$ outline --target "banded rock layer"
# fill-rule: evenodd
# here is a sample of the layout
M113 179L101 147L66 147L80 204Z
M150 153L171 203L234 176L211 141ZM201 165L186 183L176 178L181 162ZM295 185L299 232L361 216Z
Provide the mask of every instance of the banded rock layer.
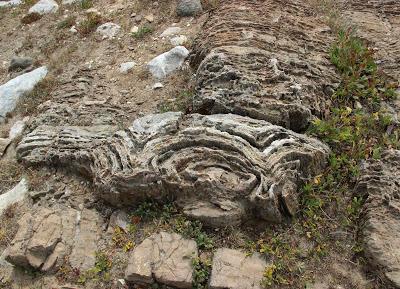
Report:
M370 161L364 167L361 173L361 177L356 188L358 192L366 197L363 214L364 218L364 222L362 230L364 241L365 253L370 262L377 270L382 272L390 282L398 288L400 288L400 151L387 151L381 160Z
M17 156L28 164L43 164L67 167L92 179L101 192L101 197L116 205L131 205L148 197L159 201L169 197L175 199L187 215L199 219L212 226L220 226L238 224L247 217L254 217L275 222L281 221L283 217L293 215L297 208L298 188L305 178L318 174L325 165L329 149L319 141L266 122L236 115L218 115L204 116L196 114L184 116L180 113L169 113L151 115L135 120L131 127L113 133L103 127L58 127L40 126L25 137L17 148Z
M270 1L233 0L222 2L220 7L210 18L195 42L191 61L193 66L198 66L196 93L194 100L194 111L206 114L233 113L267 121L299 132L305 129L313 115L322 117L330 104L326 102L333 90L331 86L338 82L334 69L327 57L332 38L329 27L313 14L313 9L304 1L290 0Z

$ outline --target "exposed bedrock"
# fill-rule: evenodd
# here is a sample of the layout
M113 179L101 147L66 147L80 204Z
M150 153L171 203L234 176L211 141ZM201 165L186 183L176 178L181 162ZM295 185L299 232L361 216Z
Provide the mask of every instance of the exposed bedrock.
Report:
M206 114L233 113L267 121L299 132L306 128L312 116L323 116L329 105L328 99L333 90L332 85L339 82L334 69L327 57L330 45L333 40L329 27L313 13L313 8L304 1L291 0L287 1L266 1L235 0L231 1L222 1L220 8L209 18L193 46L191 61L193 66L198 67L196 93L194 100L194 111Z
M101 197L116 205L133 205L138 201L148 198L159 200L169 197L175 199L187 215L199 219L212 226L220 226L237 224L247 217L255 217L270 221L277 222L295 213L298 205L298 188L306 178L318 174L323 168L330 150L319 141L266 122L232 114L204 116L196 114L184 116L180 113L169 112L164 114L148 115L133 122L132 126L113 134L107 133L104 127L80 127L66 126L60 127L40 126L25 137L17 148L18 157L28 164L44 164L61 166L82 174L93 180L100 190Z
M387 151L381 160L371 161L366 163L361 173L361 177L356 188L358 192L366 197L363 215L364 219L364 223L362 227L362 234L364 242L365 253L370 263L378 272L382 272L387 280L398 288L400 288L400 151L395 150L393 151Z

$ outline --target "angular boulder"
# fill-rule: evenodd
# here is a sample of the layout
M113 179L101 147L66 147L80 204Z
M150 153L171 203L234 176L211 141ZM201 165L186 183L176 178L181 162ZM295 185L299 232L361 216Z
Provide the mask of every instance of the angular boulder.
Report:
M179 0L177 4L177 12L178 16L194 16L202 12L202 5L200 0Z
M38 83L46 76L48 71L46 67L43 66L30 72L21 75L15 78L0 86L0 123L5 119L6 115L14 110L18 102L23 95L24 94L30 92L35 86Z
M162 54L156 57L150 61L147 65L147 67L153 76L158 79L163 79L176 70L181 67L185 60L189 54L189 51L185 47L181 46L177 46L169 51Z
M125 274L125 280L138 284L150 284L156 281L160 283L178 288L192 288L192 273L193 275L192 259L198 256L197 246L195 241L185 239L180 235L173 233L160 232L159 234L155 234L146 239L132 251L129 257L129 262Z
M82 270L86 270L92 268L95 263L95 253L97 249L97 243L101 235L101 229L102 221L100 217L96 212L85 209L81 211L66 207L58 208L37 208L25 214L18 222L18 231L11 244L5 251L5 259L12 264L27 268L31 268L45 272L51 272L55 271L68 259L72 267Z
M38 13L36 14L42 15L52 13L54 13L58 11L59 6L56 1L52 0L41 0L39 1L28 10L29 14Z
M197 68L196 79L196 91L193 104L194 111L204 114L231 113L248 116L257 119L262 119L298 132L305 130L313 116L322 117L328 107L332 85L339 82L334 68L327 57L333 37L323 20L313 13L314 7L303 1L286 1L282 11L282 5L269 1L234 0L232 1L223 1L206 23L194 44L191 59L192 67Z
M210 289L262 289L261 283L266 265L267 265L266 261L257 254L253 254L252 256L248 256L244 253L240 251L226 248L220 248L215 252L212 265L212 269L210 281Z
M400 207L400 151L395 150L386 151L380 160L371 160L365 164L360 174L361 176L358 182L356 189L358 193L366 198L363 210L362 236L364 241L364 247L365 255L373 269L384 274L388 283L400 289L400 215L399 211Z
M62 166L90 178L99 189L99 193L102 198L115 205L130 205L150 197L161 201L169 197L176 199L187 215L201 220L211 226L220 226L238 224L247 218L259 218L274 222L279 222L295 213L298 207L298 189L304 180L321 172L325 165L330 150L319 141L266 122L236 115L218 115L204 116L196 114L184 117L182 113L169 112L161 114L149 115L135 120L130 127L107 135L107 131L96 127L60 126L62 127L40 126L25 137L17 147L17 157L27 164L35 165L40 164Z
M5 193L0 195L0 215L2 215L5 210L11 205L23 200L26 196L28 193L29 189L27 180L24 177L14 188Z

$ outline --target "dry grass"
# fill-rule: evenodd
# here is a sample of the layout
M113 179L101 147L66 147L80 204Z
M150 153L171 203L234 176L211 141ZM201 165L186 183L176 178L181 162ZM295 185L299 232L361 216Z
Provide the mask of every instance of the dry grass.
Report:
M4 248L8 246L14 237L17 232L18 226L16 226L15 221L16 214L17 204L12 204L14 205L9 206L0 217L0 248Z
M83 35L87 35L95 31L98 26L104 22L104 20L100 15L93 13L89 13L91 14L87 14L86 19L82 21L78 27L78 31Z
M24 116L29 115L35 115L37 106L46 101L50 99L52 90L53 90L57 83L54 77L48 76L37 84L31 92L24 95L19 102L16 109L16 113Z
M21 179L23 172L23 167L14 160L0 159L0 194L4 193L10 189L18 183Z

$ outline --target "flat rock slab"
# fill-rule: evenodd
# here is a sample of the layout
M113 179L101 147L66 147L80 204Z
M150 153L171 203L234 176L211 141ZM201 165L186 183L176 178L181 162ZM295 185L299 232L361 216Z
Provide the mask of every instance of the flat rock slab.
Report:
M332 85L339 82L334 68L327 57L333 38L329 28L322 19L313 13L314 8L305 1L289 0L284 3L269 1L234 0L222 2L206 23L194 44L191 59L192 66L197 68L196 79L196 92L193 105L194 111L204 114L231 113L249 116L256 119L261 119L298 131L304 130L314 115L319 117L323 116L328 107L330 95L333 91Z
M0 122L5 118L7 114L13 111L22 95L31 91L37 83L41 81L47 74L48 71L46 67L43 66L32 71L21 75L15 78L0 86Z
M15 237L5 252L5 259L12 264L27 268L31 268L45 272L53 272L59 268L64 262L67 257L72 267L82 270L86 270L92 268L95 263L95 253L97 249L97 243L101 235L101 229L102 221L100 217L96 212L85 209L81 211L66 207L61 207L57 209L53 208L37 208L25 214L18 222L19 229Z
M169 113L150 115L135 120L131 126L123 130L107 134L106 128L67 126L56 127L40 126L24 138L17 147L17 156L27 164L43 164L67 167L92 179L99 190L100 196L107 201L118 206L131 204L149 198L162 201L169 197L173 197L188 216L201 220L211 226L216 227L237 224L248 218L259 218L274 222L279 222L295 213L298 207L298 188L303 184L303 180L320 173L324 167L330 150L319 141L266 122L236 115L220 115L204 116L196 114L185 116L181 113L169 112Z
M212 269L210 281L210 289L262 289L261 283L267 262L258 255L246 256L246 254L240 251L224 248L220 248L215 252L212 265Z
M364 223L362 227L365 254L370 263L377 271L385 273L388 282L400 289L400 184L400 151L394 150L385 152L380 160L369 161L364 167L360 174L361 176L356 189L362 195L366 197L363 214L364 218Z
M150 284L156 281L160 283L178 288L192 288L192 273L193 275L192 258L198 257L198 252L196 242L192 240L184 239L181 235L163 232L153 235L145 240L131 252L128 265L125 274L125 279L129 282L144 284Z

